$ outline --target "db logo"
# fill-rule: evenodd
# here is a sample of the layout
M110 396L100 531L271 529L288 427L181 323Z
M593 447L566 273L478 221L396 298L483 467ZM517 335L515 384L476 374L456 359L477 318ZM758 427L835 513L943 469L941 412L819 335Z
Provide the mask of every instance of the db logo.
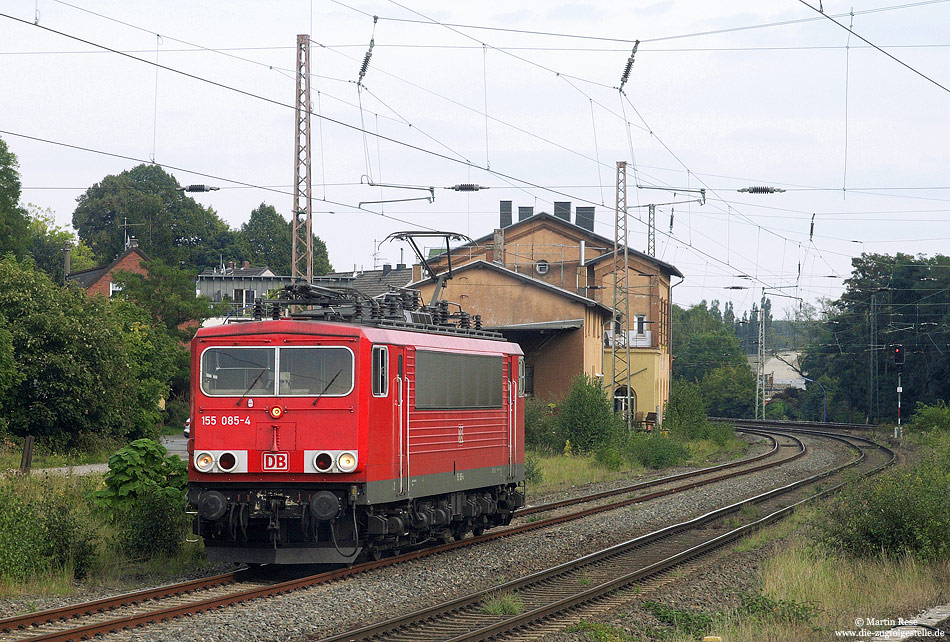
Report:
M262 469L266 471L285 471L289 469L288 453L263 453Z

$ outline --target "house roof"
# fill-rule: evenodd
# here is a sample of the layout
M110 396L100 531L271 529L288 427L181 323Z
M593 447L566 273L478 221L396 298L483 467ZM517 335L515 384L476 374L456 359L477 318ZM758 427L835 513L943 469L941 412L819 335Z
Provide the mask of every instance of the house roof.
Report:
M596 301L546 282L506 268L498 264L489 262L479 259L465 264L459 267L453 267L453 275L476 269L488 269L508 276L525 283L548 291L582 304L588 307L595 307L611 315L612 309ZM409 285L409 287L417 287L423 284L435 282L431 277Z
M388 292L394 288L407 287L412 277L412 267L383 270L368 270L360 272L334 272L321 277L314 277L313 283L323 285L344 285L352 288L370 297L375 297Z
M108 265L72 273L67 276L67 280L76 282L84 288L89 288L97 282L106 274L110 272L125 258L133 252L138 254L144 262L152 260L137 246L133 246L128 248Z
M614 241L575 224L569 221L545 212L539 212L527 218L515 222L502 229L506 231L515 229L529 222L546 221L552 221L567 228L584 235L605 247L613 247ZM666 271L675 276L683 278L682 273L673 265L628 247L628 253L642 259L656 264ZM493 233L474 239L474 245L480 245L493 239ZM594 264L609 256L613 257L613 252L608 252L598 257L590 260L584 264ZM453 252L461 248L472 246L471 242L451 249ZM443 252L429 258L435 259L444 256L447 252Z

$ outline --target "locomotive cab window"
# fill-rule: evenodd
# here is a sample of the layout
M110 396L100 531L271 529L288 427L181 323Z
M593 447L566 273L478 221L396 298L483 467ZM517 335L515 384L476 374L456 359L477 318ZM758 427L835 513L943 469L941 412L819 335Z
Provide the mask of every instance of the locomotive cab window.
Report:
M225 347L220 348L209 348L203 352L201 360L201 387L203 392L210 396L239 396L247 394L254 396L271 396L275 394L275 352L273 348Z
M374 346L372 352L372 394L377 397L384 397L388 395L388 360L388 348L385 346Z
M289 347L277 349L270 347L214 347L206 349L201 355L201 391L208 396L319 396L345 396L353 389L353 353L346 347L327 346L323 347Z
M349 394L353 387L353 354L347 347L291 347L279 349L279 394L283 396L344 396Z
M477 355L426 351L416 351L416 374L415 407L419 409L486 408L502 408L502 356Z

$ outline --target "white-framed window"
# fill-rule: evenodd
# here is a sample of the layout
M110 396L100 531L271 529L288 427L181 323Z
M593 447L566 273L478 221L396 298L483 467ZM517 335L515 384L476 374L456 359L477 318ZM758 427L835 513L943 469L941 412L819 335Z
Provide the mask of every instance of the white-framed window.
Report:
M636 315L635 320L635 328L637 336L644 336L646 332L646 315Z
M545 259L541 259L536 262L535 267L537 273L541 275L547 274L549 272L550 266L549 262Z
M374 346L372 352L372 394L376 397L386 397L388 394L388 363L389 359L388 346Z

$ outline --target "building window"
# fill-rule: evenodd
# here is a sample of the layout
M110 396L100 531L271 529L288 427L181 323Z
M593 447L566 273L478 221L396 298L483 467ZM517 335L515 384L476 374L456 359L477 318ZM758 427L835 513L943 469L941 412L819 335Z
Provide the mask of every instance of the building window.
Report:
M635 320L635 324L636 334L639 336L644 336L646 329L646 317L643 315L636 315Z
M540 275L544 275L548 273L550 268L550 265L548 261L544 259L541 259L536 262L535 266L536 272Z

